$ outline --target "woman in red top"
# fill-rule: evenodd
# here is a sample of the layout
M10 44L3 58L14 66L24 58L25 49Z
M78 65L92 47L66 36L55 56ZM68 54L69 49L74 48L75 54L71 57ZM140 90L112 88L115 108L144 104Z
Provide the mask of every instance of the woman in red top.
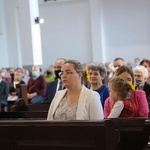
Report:
M110 93L110 103L111 111L108 117L106 118L110 118L127 117L138 117L138 110L135 103L130 99L128 99L129 92L134 89L131 83L124 78L120 77L114 77L108 82Z
M27 87L27 96L31 104L37 103L43 100L43 97L45 92L46 86L46 82L44 78L41 74L40 69L38 66L33 66L32 69L32 75L29 80Z

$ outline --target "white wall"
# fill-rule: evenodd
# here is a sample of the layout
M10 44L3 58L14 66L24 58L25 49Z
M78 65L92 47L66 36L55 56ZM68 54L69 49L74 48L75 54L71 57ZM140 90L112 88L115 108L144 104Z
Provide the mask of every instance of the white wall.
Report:
M8 59L8 63L9 67L20 67L21 65L21 61L20 63L21 59L21 56L19 52L19 46L17 45L21 44L19 42L19 37L18 39L19 34L18 15L18 10L17 6L18 6L17 0L3 0L4 4L5 12L4 10L5 16L5 22L6 32L6 36L7 48L8 54L6 58Z
M58 2L41 4L40 7L40 16L46 21L41 25L42 47L43 45L42 51L43 49L43 60L44 64L48 66L53 63L56 58L58 58L62 57L68 59L76 59L82 62L83 63L92 61L91 42L91 37L90 20L90 16L89 1L85 0L80 0L76 1L72 1Z
M123 57L127 61L133 62L134 57L146 58L150 59L149 55L150 53L150 1L148 0L87 0L58 0L62 2L50 2L44 3L43 0L39 0L40 4L39 3L40 17L44 17L45 21L41 26L42 47L43 51L43 64L42 68L44 69L54 62L55 58L64 57L67 59L74 58L72 59L77 59L83 63L93 61L97 61L102 62L111 61L117 57ZM19 24L17 23L19 19L18 16L17 0L0 0L0 16L2 19L2 34L0 34L0 51L2 55L0 55L0 67L7 66L12 66L16 67L22 64L21 56L21 51L19 37ZM7 29L5 32L5 28Z
M7 50L6 37L5 18L4 8L4 4L2 0L0 0L0 68L3 67L8 67L9 63L8 65L8 59L7 54L8 56Z
M104 35L103 39L105 44L106 60L111 62L114 58L119 57L123 57L127 61L133 62L133 58L137 57L142 58L140 59L146 58L150 59L150 0L124 0L126 1L120 0L103 0L102 6L103 24L103 29Z

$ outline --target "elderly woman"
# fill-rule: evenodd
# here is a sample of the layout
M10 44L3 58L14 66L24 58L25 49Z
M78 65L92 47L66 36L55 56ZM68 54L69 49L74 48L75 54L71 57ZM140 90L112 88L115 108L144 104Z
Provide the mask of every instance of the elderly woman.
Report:
M34 104L39 102L42 101L46 88L46 83L44 78L41 74L40 72L40 68L37 66L33 66L32 69L32 75L29 80L27 87L27 96L31 104Z
M97 92L90 90L83 85L82 82L83 71L81 63L75 60L67 60L63 65L60 74L63 85L67 88L65 90L57 91L55 96L50 106L47 119L50 120L84 120L99 119L103 119L103 111L102 106L99 99L100 99L99 95Z
M148 77L148 71L145 67L140 65L141 66L137 66L133 69L134 75L134 76L136 83L135 87L136 89L145 91L147 99L149 96L150 98L150 84L149 84L146 82Z
M90 87L89 87L90 89L95 91L99 93L100 97L100 101L101 101L103 108L104 106L104 101L109 97L109 93L108 86L105 84L103 84L103 81L107 74L107 71L105 67L102 63L93 63L89 64L87 68L88 68L88 72Z

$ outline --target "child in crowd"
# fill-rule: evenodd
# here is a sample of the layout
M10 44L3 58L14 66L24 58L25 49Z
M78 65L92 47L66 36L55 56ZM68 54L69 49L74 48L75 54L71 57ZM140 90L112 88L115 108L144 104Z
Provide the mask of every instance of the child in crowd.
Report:
M117 76L111 79L108 84L110 93L110 103L111 111L108 117L106 118L110 118L127 117L138 117L138 111L136 106L134 102L130 99L129 98L129 94L131 90L134 90L134 87L130 81L128 81L124 78Z

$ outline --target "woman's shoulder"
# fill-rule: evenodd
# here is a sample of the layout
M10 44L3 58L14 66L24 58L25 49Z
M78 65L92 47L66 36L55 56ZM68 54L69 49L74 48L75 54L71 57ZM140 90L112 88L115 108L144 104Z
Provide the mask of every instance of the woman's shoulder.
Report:
M89 96L99 96L99 93L90 89L89 89L83 85L82 84L82 88L81 93L83 93Z
M135 90L131 92L131 95L135 95L133 94L140 95L145 95L145 91L141 90Z

